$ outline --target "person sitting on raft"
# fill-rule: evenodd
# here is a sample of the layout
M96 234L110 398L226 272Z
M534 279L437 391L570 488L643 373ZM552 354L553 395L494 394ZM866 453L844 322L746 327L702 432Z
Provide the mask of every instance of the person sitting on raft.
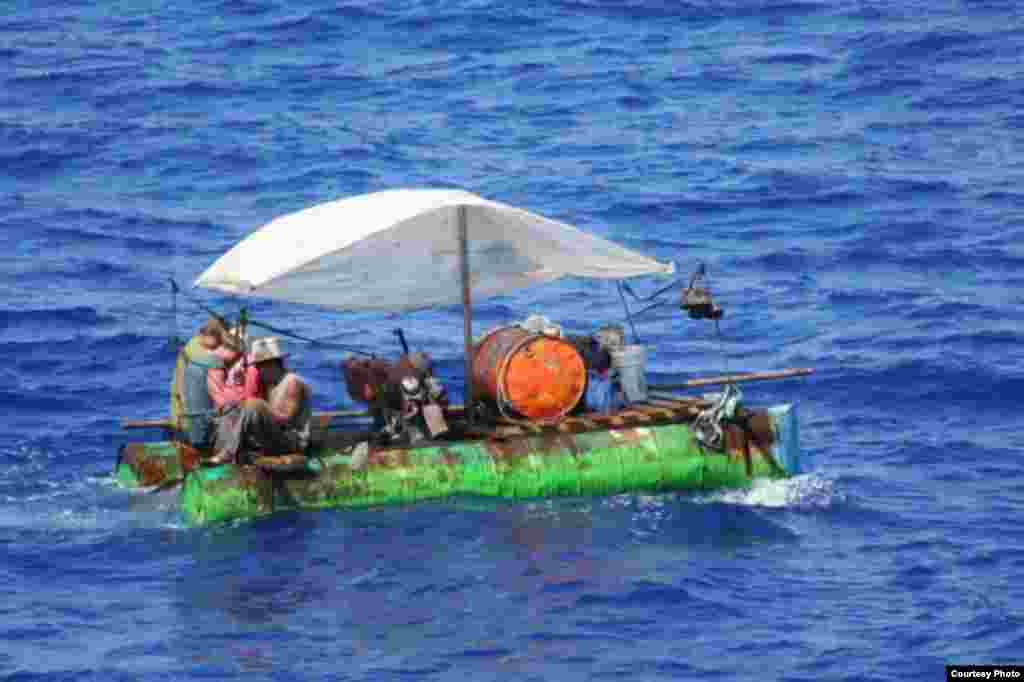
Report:
M207 387L214 407L218 413L223 413L231 407L250 399L263 397L258 368L248 362L243 350L243 341L233 329L222 338L222 351L225 358L225 367L207 370Z
M261 383L266 389L266 399L249 399L228 409L219 419L215 448L216 453L209 463L216 464L228 462L244 463L254 456L304 453L311 441L312 392L307 383L296 374L287 370L283 360L288 356L281 349L280 341L274 336L254 340L248 363L257 367Z
M210 319L188 343L179 351L170 388L171 398L171 420L188 443L197 448L203 448L211 443L213 433L210 421L214 408L207 382L208 370L223 368L225 361L237 356L222 344L226 331L223 325L215 319Z

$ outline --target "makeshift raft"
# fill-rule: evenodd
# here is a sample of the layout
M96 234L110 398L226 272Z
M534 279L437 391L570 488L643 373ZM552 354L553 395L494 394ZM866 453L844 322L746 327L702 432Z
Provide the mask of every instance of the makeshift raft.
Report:
M648 400L643 369L644 347L622 355L617 370L631 408L611 415L572 414L585 408L586 366L573 346L542 327L542 338L510 327L489 335L473 347L472 299L502 295L566 277L616 281L627 317L633 325L623 294L624 281L638 276L672 276L675 268L565 223L456 189L397 189L329 201L272 220L227 251L195 280L194 286L227 295L354 312L392 313L462 303L464 411L446 410L446 430L427 425L433 440L399 440L387 417L375 434L331 429L320 419L321 434L309 452L276 458L254 457L252 465L204 467L196 450L171 443L126 445L119 458L116 477L127 485L170 487L181 481L180 501L185 521L195 524L259 516L280 510L375 506L471 494L515 499L743 487L760 478L778 478L798 473L797 415L790 405L764 410L742 408L725 392L717 403L693 399ZM717 320L723 316L706 289L696 286L704 267L700 267L679 302L690 318ZM346 372L346 382L354 400L367 402L356 373ZM275 329L241 316L238 324ZM421 399L402 399L405 408ZM690 381L682 389L707 384ZM402 448L396 442L419 442Z
M716 452L701 445L691 425L706 402L697 400L658 401L609 415L586 415L566 418L556 425L510 424L454 441L434 441L419 447L358 446L347 433L326 432L296 471L283 472L254 465L201 467L192 449L169 442L127 444L117 461L116 478L125 486L157 486L184 478L179 499L184 520L193 525L262 516L282 510L371 507L461 496L480 496L513 499L610 495L633 492L654 493L748 487L756 479L786 478L800 471L796 410L791 404L760 410L744 410L724 427L724 449Z

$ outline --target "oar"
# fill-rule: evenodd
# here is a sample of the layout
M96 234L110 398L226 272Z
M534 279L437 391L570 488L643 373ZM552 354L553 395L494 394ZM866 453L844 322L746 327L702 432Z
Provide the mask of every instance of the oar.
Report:
M669 391L723 384L742 383L765 380L781 379L809 375L815 372L812 368L798 368L772 372L766 372L730 375L690 380L681 384L651 385L649 389L655 391Z

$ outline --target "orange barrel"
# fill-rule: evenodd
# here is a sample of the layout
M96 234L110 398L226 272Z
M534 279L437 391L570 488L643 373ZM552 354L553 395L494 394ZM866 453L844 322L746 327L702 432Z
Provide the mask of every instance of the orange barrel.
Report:
M472 366L475 395L495 401L504 415L510 409L519 415L531 420L554 421L570 412L580 402L586 387L586 370L583 358L572 343L560 337L534 334L515 325L494 330L475 346Z

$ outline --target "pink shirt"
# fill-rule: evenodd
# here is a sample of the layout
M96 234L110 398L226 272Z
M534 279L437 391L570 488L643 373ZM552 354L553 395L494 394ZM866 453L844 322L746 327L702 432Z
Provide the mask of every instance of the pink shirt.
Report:
M229 370L221 369L212 369L207 372L207 386L214 406L218 409L234 404L240 403L248 399L261 397L262 390L258 368L249 364L242 373L240 361Z

